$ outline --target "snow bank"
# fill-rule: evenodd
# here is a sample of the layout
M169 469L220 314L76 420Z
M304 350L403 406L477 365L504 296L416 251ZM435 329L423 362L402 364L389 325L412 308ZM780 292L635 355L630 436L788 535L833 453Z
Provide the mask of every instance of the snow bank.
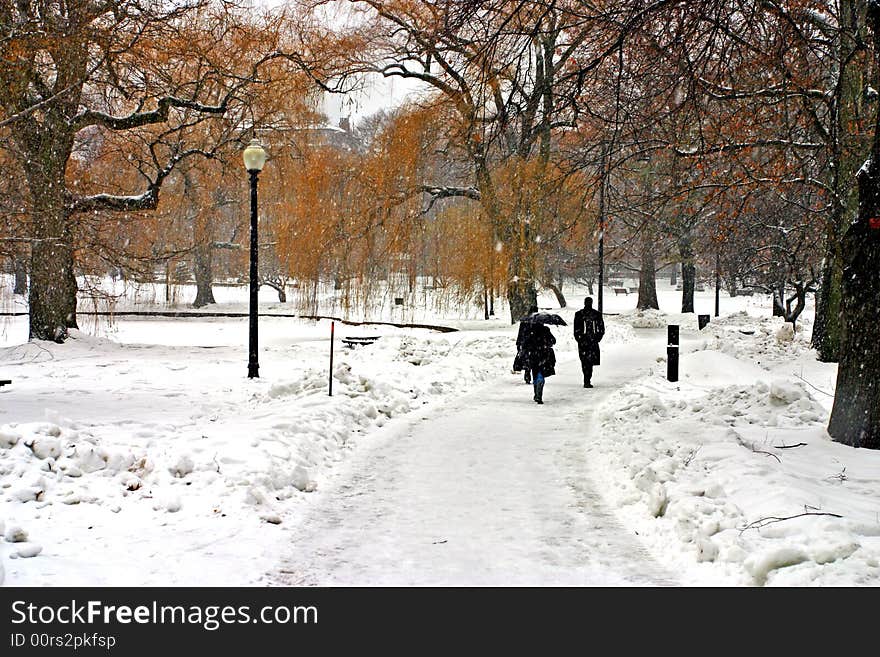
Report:
M663 366L608 396L597 411L588 460L608 499L623 521L635 530L661 561L673 561L691 584L802 585L880 584L880 453L853 449L831 442L827 435L828 399L799 372L821 381L833 380L834 366L818 363L800 333L791 334L791 340L776 341L779 321L737 317L716 324L696 351L681 356L681 382L668 383Z
M245 353L214 348L189 350L143 345L124 346L76 332L66 345L33 345L0 349L0 360L16 365L14 396L22 401L11 408L0 397L0 417L15 419L0 425L0 524L4 524L5 570L7 583L34 585L68 583L131 583L254 582L262 570L231 574L228 570L243 553L264 554L267 570L273 562L271 528L283 523L353 446L390 421L508 371L514 354L512 330L497 334L407 332L390 329L373 345L352 350L337 346L333 396L328 396L327 341L301 343L284 333L266 335L260 379L248 381L244 376ZM220 551L239 556L199 569L192 562ZM41 355L53 361L53 371L40 370ZM46 395L53 379L64 386ZM159 565L156 542L165 544ZM77 562L75 573L63 565ZM20 421L41 414L44 420ZM27 567L23 559L44 565Z

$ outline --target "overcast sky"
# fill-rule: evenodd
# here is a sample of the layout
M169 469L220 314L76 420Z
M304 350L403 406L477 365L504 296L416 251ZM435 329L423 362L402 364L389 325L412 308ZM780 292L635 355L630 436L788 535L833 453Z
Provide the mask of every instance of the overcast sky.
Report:
M386 78L376 75L366 80L361 92L346 95L336 94L325 94L322 105L319 109L327 115L329 124L338 125L340 118L350 117L354 126L364 118L382 109L392 109L400 106L408 98L425 87L414 81L395 78ZM329 22L343 26L355 20L348 2L335 2L327 5L323 12ZM255 6L275 7L285 4L285 0L251 0Z

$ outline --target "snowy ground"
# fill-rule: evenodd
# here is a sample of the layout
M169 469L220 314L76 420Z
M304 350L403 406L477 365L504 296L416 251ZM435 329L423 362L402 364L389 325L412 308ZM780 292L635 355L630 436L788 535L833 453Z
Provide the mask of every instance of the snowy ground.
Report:
M557 329L560 375L548 381L545 406L533 405L525 385L510 372L515 331L502 318L484 322L478 309L465 318L431 307L377 311L385 319L429 320L463 329L455 333L337 325L337 335L381 335L375 346L337 350L333 397L327 396L329 323L261 317L261 379L246 380L247 319L127 320L87 324L64 345L27 343L25 319L8 319L0 333L0 377L15 381L0 390L0 573L10 585L241 585L255 583L328 583L852 585L880 584L880 454L836 445L825 434L836 368L814 361L806 331L792 336L770 319L766 298L722 298L722 318L698 333L695 316L674 315L680 294L663 285L660 304L669 315L634 313L635 295L605 296L609 333L593 392L578 387L576 357L568 329ZM665 381L665 329L668 320L682 323L681 382ZM244 310L240 290L213 310ZM153 307L164 293L154 291L152 299L122 300L131 307ZM261 312L291 312L269 294ZM714 303L708 291L697 299L697 312L710 313ZM22 302L7 293L0 305L15 311ZM568 299L579 306L581 290Z

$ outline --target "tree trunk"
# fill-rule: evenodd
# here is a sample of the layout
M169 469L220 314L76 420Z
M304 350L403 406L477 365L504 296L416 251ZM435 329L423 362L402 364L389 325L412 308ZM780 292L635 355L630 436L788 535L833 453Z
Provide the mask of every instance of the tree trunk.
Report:
M519 319L528 314L529 308L537 305L537 292L533 281L516 279L512 278L507 287L508 302L510 307L511 324L517 323Z
M637 305L638 310L653 309L659 310L659 306L656 289L656 269L652 238L648 231L643 229L641 263L639 289Z
M728 276L726 280L726 289L730 297L732 298L737 296L737 290L736 279L732 276Z
M876 148L869 172L859 176L860 208L858 220L848 229L843 241L846 258L842 282L843 327L836 391L828 432L835 441L856 447L880 449L880 324L877 319L880 314L880 220L875 219L880 213L880 148Z
M832 124L831 145L832 187L840 201L834 203L825 231L826 252L823 264L820 289L816 297L816 315L812 337L812 345L818 351L819 361L836 362L839 355L842 336L842 289L844 260L846 256L841 247L843 235L858 213L858 197L854 183L857 171L866 158L869 147L855 128L869 113L864 106L864 90L867 84L865 63L857 57L850 57L851 52L863 46L854 40L855 33L860 33L864 29L867 4L866 0L851 0L839 3L840 11L839 25L846 27L839 34L836 56L841 68Z
M839 354L842 324L841 320L842 270L843 255L841 249L840 226L850 214L847 207L841 206L838 210L834 211L826 229L826 251L822 267L821 285L816 300L816 315L812 338L812 345L817 351L820 362L837 362Z
M259 283L262 285L266 285L272 288L277 292L280 303L286 303L287 299L285 287L284 283L280 282L265 280L263 280Z
M695 280L696 268L692 261L687 263L682 263L682 300L681 313L694 313L694 302Z
M785 284L781 282L773 292L772 297L772 304L773 308L772 312L774 317L785 317Z
M68 328L76 328L77 286L74 269L74 255L68 215L60 194L54 191L61 190L61 186L42 190L40 194L33 194L34 240L31 253L29 300L29 339L61 341L66 336Z
M786 300L786 305L785 320L794 325L804 309L806 305L807 286L800 283L795 283L795 295ZM792 301L796 301L795 307L792 308Z
M213 250L210 244L202 242L197 244L194 250L194 265L193 267L197 290L196 300L192 304L194 308L199 308L207 305L216 303L212 290L213 280Z
M508 300L510 308L511 324L518 322L520 318L528 314L529 308L537 305L537 291L534 273L534 254L531 249L532 243L528 221L521 219L512 224L513 229L509 233L509 248L512 253L509 266Z
M73 134L64 134L64 127L57 116L47 118L47 130L35 130L28 123L16 134L18 148L26 155L23 167L31 197L32 225L32 238L29 295L29 339L62 341L66 336L68 328L76 328L77 285L74 267L73 233L69 211L65 204L65 166L72 148Z
M170 260L166 260L165 265L165 302L167 306L170 306L172 301L171 289L172 285L172 281L171 270L172 266Z
M689 223L684 223L678 241L679 255L681 259L682 275L682 313L694 313L694 295L696 268L694 260L694 254L692 233Z
M677 264L673 264L671 271L670 280L670 286L677 286L678 282L677 280L678 266Z
M562 289L562 285L561 281L558 286L551 282L546 285L548 286L554 294L561 309L567 307L567 303L566 299L563 294Z
M20 256L15 256L13 261L14 273L14 283L13 294L20 295L26 295L28 290L27 277L27 264L24 258Z
M874 122L871 155L868 166L860 168L858 176L859 209L856 221L850 224L843 237L841 251L845 255L841 291L842 326L837 384L828 430L833 440L850 446L880 449L880 323L876 320L880 314L880 193L880 112ZM873 58L874 74L880 61L880 6L872 2L867 16L874 40Z

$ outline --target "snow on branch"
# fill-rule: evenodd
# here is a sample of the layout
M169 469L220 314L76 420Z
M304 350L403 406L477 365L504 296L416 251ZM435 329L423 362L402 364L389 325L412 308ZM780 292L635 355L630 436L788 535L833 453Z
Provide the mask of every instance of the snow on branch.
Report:
M138 195L115 195L102 193L88 196L69 196L68 207L71 213L95 212L103 210L110 211L132 211L151 210L157 208L159 197L159 191L165 179L169 176L180 161L195 155L201 155L209 159L215 156L213 152L196 149L188 149L177 154L168 161L164 168L160 170L144 192Z
M789 85L774 85L759 89L741 90L717 84L703 78L696 79L702 86L704 90L710 97L720 100L729 100L755 98L764 98L781 99L802 97L803 98L813 98L822 100L830 97L832 92L820 89L800 88L792 90Z
M771 139L767 140L760 140L752 142L744 142L725 144L717 146L702 148L695 147L686 149L678 147L673 147L673 152L680 157L698 157L708 155L748 149L752 148L771 147L793 148L807 150L819 150L825 147L824 144L812 142L803 142L781 139Z
M158 186L152 183L147 190L139 195L115 195L103 193L74 199L70 204L71 211L79 213L102 210L119 211L134 211L155 209L158 202Z
M127 130L146 125L167 122L171 107L182 109L189 109L206 114L224 114L228 104L228 97L217 105L209 105L172 96L167 96L159 99L157 109L150 111L141 111L141 108L126 116L118 117L102 112L90 109L82 111L70 120L72 127L78 131L86 127L94 125L100 125L115 131Z
M474 200L481 200L481 195L479 190L473 187L462 188L460 187L438 186L423 185L419 187L419 191L430 194L436 200L441 198L456 197L465 197Z
M422 212L423 215L428 213L439 199L457 197L469 198L477 201L481 200L481 195L479 190L473 187L464 188L444 186L439 186L422 185L416 190L418 191L432 195L427 207Z

